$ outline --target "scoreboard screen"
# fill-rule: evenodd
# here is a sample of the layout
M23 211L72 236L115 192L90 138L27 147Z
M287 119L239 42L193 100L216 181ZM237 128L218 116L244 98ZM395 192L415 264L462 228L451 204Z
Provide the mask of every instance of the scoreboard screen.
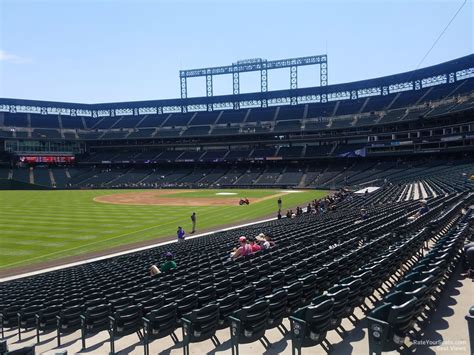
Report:
M73 156L20 156L19 159L21 162L28 163L45 163L49 164L58 163L66 163L70 164L75 162L75 157Z

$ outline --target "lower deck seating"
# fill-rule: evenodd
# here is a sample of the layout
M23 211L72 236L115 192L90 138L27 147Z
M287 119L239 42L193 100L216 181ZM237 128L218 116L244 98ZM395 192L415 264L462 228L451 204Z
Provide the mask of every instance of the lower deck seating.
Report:
M265 335L273 329L285 330L282 319L291 319L291 346L295 350L320 344L330 350L332 346L325 336L330 332L347 335L341 320L348 319L356 325L358 320L354 313L357 308L369 314L369 341L374 352L393 348L394 333L402 340L411 331L417 315L429 316L424 307L436 308L431 299L439 296L439 290L459 259L459 252L469 231L466 222L469 215L460 213L474 202L474 193L453 191L429 199L429 212L413 219L419 208L416 200L380 202L392 191L388 188L370 196L350 196L337 203L337 208L327 212L271 221L170 244L0 284L0 326L9 339L22 327L22 339L27 337L24 327L43 339L43 333L56 330L59 338L62 329L57 328L56 316L71 321L71 333L81 324L83 344L90 334L109 330L112 354L116 339L137 332L145 339L145 347L154 346L154 339L170 335L176 341L175 329L183 329L186 350L194 340L213 339L217 348L222 345L215 338L216 331L226 325L231 329L231 346L236 353L241 345L259 340L267 348L271 345ZM276 245L268 250L260 251L236 260L229 260L229 245L233 245L241 235L256 235L262 231L272 235ZM176 270L151 277L148 272L149 265L162 262L165 251L172 251L178 266ZM381 348L371 343L377 340L372 324L380 326ZM361 223L359 215L360 205L368 209L370 217ZM447 179L440 189L456 184L456 180ZM373 294L376 290L384 295L381 305ZM429 244L434 243L427 254L421 251ZM38 319L31 323L27 319Z

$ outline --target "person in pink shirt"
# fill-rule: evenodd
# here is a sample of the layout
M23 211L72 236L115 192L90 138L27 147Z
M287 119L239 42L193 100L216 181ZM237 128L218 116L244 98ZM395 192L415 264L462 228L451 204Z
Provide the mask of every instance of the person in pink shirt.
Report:
M256 243L254 238L249 238L249 241L252 252L253 253L261 250L261 246Z
M235 259L242 256L246 256L252 254L252 250L250 245L247 242L247 240L245 236L242 236L239 238L240 246L231 256Z

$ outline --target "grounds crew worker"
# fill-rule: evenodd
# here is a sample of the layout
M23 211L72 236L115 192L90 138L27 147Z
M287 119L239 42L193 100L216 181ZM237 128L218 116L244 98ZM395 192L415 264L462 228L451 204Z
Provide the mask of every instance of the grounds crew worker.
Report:
M196 223L196 214L194 211L193 214L191 216L192 226L192 230L191 234L195 233Z

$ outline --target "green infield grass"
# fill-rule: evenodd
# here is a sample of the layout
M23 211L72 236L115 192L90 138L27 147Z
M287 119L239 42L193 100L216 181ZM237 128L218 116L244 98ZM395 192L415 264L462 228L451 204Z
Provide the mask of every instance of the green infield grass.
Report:
M307 201L325 196L328 192L316 190L287 193L282 190L257 189L253 190L201 190L189 192L182 190L165 196L169 198L214 198L237 197L248 198L251 202L249 206L206 206L200 207L182 206L134 205L109 204L93 201L96 196L139 192L144 190L76 190L54 191L0 191L0 269L5 269L102 250L122 245L149 240L159 241L160 237L173 236L180 224L188 233L191 228L190 216L192 212L197 212L197 231L226 225L243 223L257 218L277 214L277 194L286 193L282 197L284 210L297 205L304 206ZM255 198L265 198L259 202L252 203ZM222 195L222 193L234 193L238 195Z

